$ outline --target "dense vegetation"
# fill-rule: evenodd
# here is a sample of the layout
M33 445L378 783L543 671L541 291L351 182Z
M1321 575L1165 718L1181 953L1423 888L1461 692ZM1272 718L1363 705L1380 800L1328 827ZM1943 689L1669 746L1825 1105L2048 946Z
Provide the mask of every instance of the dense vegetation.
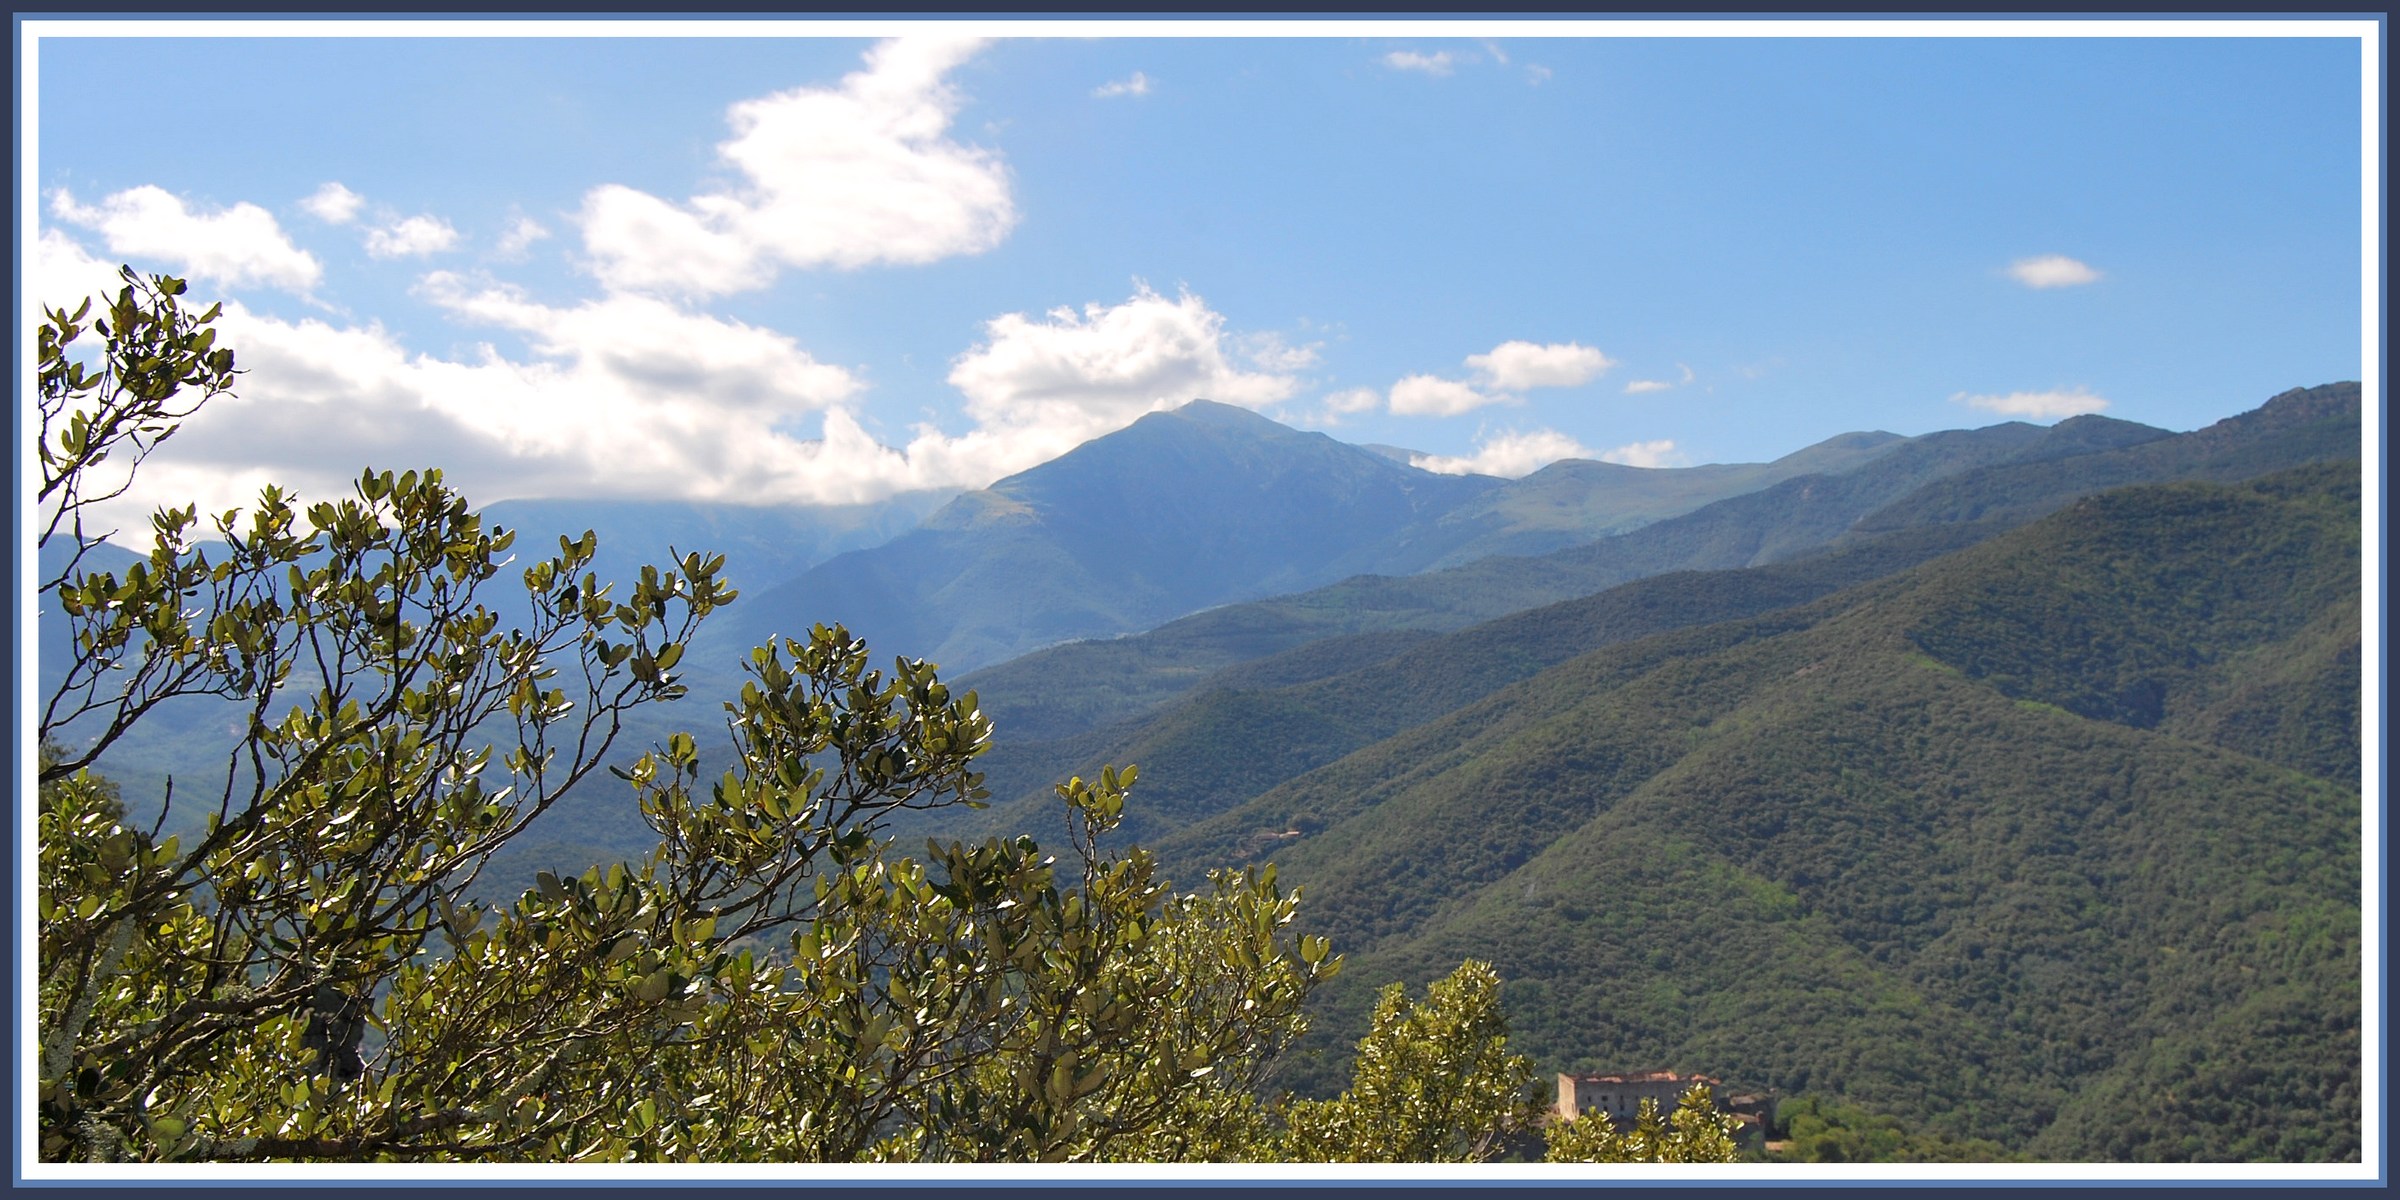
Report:
M2356 384L2287 393L2260 410L2184 436L2093 418L1850 447L1864 465L1786 481L1569 550L1226 607L1116 642L1067 645L977 677L1005 693L983 708L912 659L882 675L845 629L766 643L730 709L733 746L709 750L650 715L696 681L700 621L732 598L712 556L687 555L600 599L595 538L565 538L508 602L527 619L506 635L486 604L513 538L427 474L365 474L354 498L302 508L273 493L203 543L194 513L163 515L148 555L93 542L75 521L107 451L139 457L192 401L231 385L231 363L168 281L138 281L105 312L99 371L67 348L83 318L53 312L44 335L44 688L62 697L42 720L42 1128L47 1156L1227 1158L1472 1156L1525 1149L1528 1072L1673 1064L1788 1095L1797 1157L2329 1160L2358 1155L2360 1133L2360 502ZM1708 1127L1662 1117L1634 1131L1560 1130L1553 1153L1714 1155ZM182 706L213 714L182 725L174 806L148 776L90 774ZM1293 932L1293 881L1350 968ZM614 745L657 743L600 789ZM1138 805L1104 763L1145 763ZM1426 982L1420 1003L1360 979Z
M591 532L520 571L526 622L506 629L490 604L517 535L475 512L432 471L364 472L349 498L300 506L278 489L203 526L190 508L157 513L150 553L128 561L101 548L85 519L196 406L232 387L234 360L177 280L127 271L125 288L101 312L45 310L39 338L41 600L62 659L38 723L35 1132L43 1161L658 1161L1481 1160L1534 1131L1529 1061L1509 1051L1496 974L1470 959L1416 1003L1388 988L1341 1096L1316 1102L1262 1096L1267 1071L1305 1026L1303 1000L1340 967L1325 939L1290 930L1297 902L1268 869L1211 872L1203 889L1175 891L1148 852L1110 847L1133 771L1059 785L1070 830L1063 857L1026 838L928 842L921 858L900 853L884 822L895 812L976 804L991 725L922 660L898 659L887 676L838 625L754 648L728 720L732 767L704 785L695 740L681 732L612 772L657 840L641 859L537 880L503 905L479 906L471 889L496 855L612 755L629 713L683 696L678 670L702 621L734 599L717 557L691 553L620 590L596 579ZM237 743L201 790L185 836L162 833L176 798L161 794L143 823L92 764L166 702L209 699L241 715ZM1567 1127L1552 1156L1609 1161L1725 1161L1727 1123L1697 1094L1686 1110L1629 1133Z
M1600 647L1648 634L1770 612L1902 569L1998 534L2077 497L2078 482L2093 477L2213 478L2306 463L2356 439L2355 388L2283 396L2266 408L2189 435L2171 436L2100 418L2077 419L2012 452L2011 466L1971 472L1981 482L1963 490L1940 476L1944 496L1985 496L1966 510L1937 505L1907 522L1890 514L1914 501L1885 507L1877 532L1845 532L1824 549L1761 567L1657 575L1581 598L1520 612L1446 636L1406 631L1327 638L1208 673L1177 655L1196 643L1165 637L1176 625L1141 638L1064 647L976 675L994 712L1019 715L1016 738L990 764L993 789L1005 801L985 828L1014 829L1044 802L1049 777L1128 758L1150 764L1160 782L1137 826L1146 838L1228 809L1305 770L1469 704L1499 687ZM2340 725L2282 718L2283 707L2309 704L2325 690L2307 668L2280 656L2263 662L2290 678L2284 686L2247 676L2210 710L2185 719L2244 724L2259 737L2302 738ZM1109 686L1156 687L1177 679L1188 698L1045 743L1026 730L1075 728L1074 705ZM1048 683L1068 663L1126 667L1116 675L1053 689ZM1709 509L1644 531L1634 541L1695 524L1714 529L1738 524ZM2316 642L2326 668L2339 671L2339 636ZM1271 839L1285 829L1261 827L1251 837ZM2078 468L2062 482L2055 472L2067 463Z
M1731 1079L1866 1106L1930 1137L1988 1139L2035 1157L2343 1159L2359 1152L2359 801L2356 668L2358 473L2354 462L2302 468L2243 486L2183 485L2116 492L1953 556L1760 618L1657 634L1576 658L1313 771L1160 843L1169 857L1266 851L1310 894L1312 915L1374 974L1414 978L1469 950L1495 961L1529 1049L1576 1069L1697 1060ZM1335 988L1326 1036L1356 1027L1364 995Z
M1876 446L1861 464L1832 459L1843 470L1797 476L1620 534L1533 557L1495 556L1403 578L1368 574L1306 592L1200 612L1133 637L1060 646L961 680L992 698L994 719L1018 735L1045 741L1125 718L1200 684L1211 672L1333 637L1398 630L1449 631L1672 571L1733 569L1805 554L1842 535L1862 516L1943 475L2037 451L2058 433L2012 422L1975 431L1952 431ZM2115 421L2129 439L2159 432Z
M1322 585L1361 573L1406 574L1501 553L1541 553L1621 532L1804 473L1844 470L1886 452L1892 435L1848 435L1768 463L1661 470L1567 461L1522 480L1434 474L1318 433L1301 433L1231 405L1195 401L1149 416L1042 465L955 499L909 532L759 588L748 613L736 613L714 637L739 646L798 619L841 618L875 642L967 672L1064 640L1136 633L1203 608Z
M1801 558L1826 547L1908 530L1952 539L1945 548L2003 531L2109 486L2192 478L2235 481L2308 461L2355 457L2360 443L2357 384L2340 384L2278 396L2259 409L2182 436L2102 417L2078 417L2046 430L2015 423L1881 444L1862 464L1802 453L1791 457L1826 468L1617 535L1530 558L1499 556L1405 578L1361 577L1301 594L1224 607L1174 621L1136 636L1062 645L966 675L1011 737L1046 742L1128 719L1199 687L1237 682L1217 672L1337 638L1391 631L1450 631L1656 575L1688 570L1722 570Z
M960 497L896 540L832 559L786 582L757 590L746 612L733 614L712 642L739 648L775 630L818 619L841 619L878 644L964 672L1065 639L1135 632L1203 607L1311 586L1378 562L1382 543L1499 485L1498 479L1432 475L1318 434L1299 433L1239 408L1204 401L1149 416L1032 470Z

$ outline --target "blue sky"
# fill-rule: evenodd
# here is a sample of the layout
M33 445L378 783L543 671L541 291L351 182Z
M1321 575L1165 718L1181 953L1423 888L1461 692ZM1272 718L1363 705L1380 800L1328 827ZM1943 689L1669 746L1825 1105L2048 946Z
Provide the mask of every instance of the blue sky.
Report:
M28 297L52 300L95 285L117 261L190 275L197 294L229 300L226 335L252 373L154 460L134 501L237 503L271 480L324 496L365 466L443 465L481 503L522 496L642 496L754 502L852 502L918 486L976 487L1199 394L1349 440L1413 447L1435 468L1517 475L1563 455L1661 466L1769 459L1843 430L1914 432L2095 411L2180 431L2253 407L2281 389L2362 377L2361 64L2356 37L1559 38L1495 20L1462 30L1356 23L1317 37L1121 37L1160 26L1071 26L1080 36L1004 36L1030 27L890 23L897 42L793 22L782 37L43 37L27 192Z

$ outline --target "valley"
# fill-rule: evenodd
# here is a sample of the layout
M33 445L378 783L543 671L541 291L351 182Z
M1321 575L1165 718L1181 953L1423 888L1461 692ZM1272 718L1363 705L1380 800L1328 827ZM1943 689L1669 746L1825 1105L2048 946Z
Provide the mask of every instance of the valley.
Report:
M1649 470L1569 461L1516 480L1435 474L1206 401L1156 415L988 490L836 512L499 504L493 517L530 528L587 520L620 567L673 547L722 551L742 598L696 642L682 669L692 697L621 732L625 752L696 726L737 686L739 649L837 619L877 652L931 658L995 720L982 812L890 818L898 839L1058 834L1057 781L1135 762L1142 775L1119 837L1155 848L1179 880L1218 866L1271 864L1305 895L1301 921L1351 959L1278 1082L1304 1095L1338 1089L1380 981L1428 982L1469 956L1497 967L1517 1043L1551 1071L1700 1070L1749 1088L1855 1106L1935 1137L2052 1159L2344 1158L2360 1148L2361 633L2358 386L2295 390L2189 434L2093 416L1922 435L1841 434L1768 464ZM492 863L483 886L498 897L538 871L639 857L651 837L618 783L581 787ZM103 760L120 779L163 780L170 764L223 754L222 713L190 701Z

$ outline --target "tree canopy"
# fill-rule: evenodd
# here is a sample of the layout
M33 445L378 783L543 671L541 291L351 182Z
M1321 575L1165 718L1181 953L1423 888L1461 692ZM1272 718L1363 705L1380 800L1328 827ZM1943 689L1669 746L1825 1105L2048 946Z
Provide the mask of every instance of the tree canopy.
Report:
M1298 899L1267 869L1213 872L1201 888L1177 890L1146 851L1112 844L1136 772L1111 768L1058 786L1071 837L1057 853L1026 838L936 842L904 855L882 823L897 810L979 805L991 722L920 660L880 668L843 628L818 626L752 650L740 694L723 704L731 745L711 771L688 733L611 766L628 712L685 696L678 669L699 623L736 598L717 556L688 552L622 586L595 577L591 531L518 568L516 532L485 521L434 469L364 472L347 498L306 504L270 486L248 512L160 511L147 554L116 571L85 570L93 513L185 415L234 385L234 361L178 280L131 271L104 311L45 309L40 333L41 543L68 551L39 586L43 622L64 622L72 659L39 715L38 1150L44 1160L904 1161L1485 1158L1532 1121L1529 1065L1507 1053L1495 971L1471 962L1412 1008L1389 992L1350 1092L1331 1102L1263 1100L1277 1056L1305 1029L1305 1001L1341 965L1325 941L1294 930ZM573 788L606 785L605 765L657 837L647 857L570 874L545 872L512 904L484 908L468 899L478 871ZM219 765L193 764L167 794L131 805L93 766L160 707L200 696L239 714L239 745ZM505 628L494 600L519 585L533 615Z

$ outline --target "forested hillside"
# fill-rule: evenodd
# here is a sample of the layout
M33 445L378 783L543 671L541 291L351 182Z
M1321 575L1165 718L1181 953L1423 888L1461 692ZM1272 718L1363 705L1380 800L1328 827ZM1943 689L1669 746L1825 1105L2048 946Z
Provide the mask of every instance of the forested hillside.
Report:
M1770 616L1663 633L1586 654L1307 774L1164 843L1183 862L1265 850L1306 893L1313 919L1373 977L1422 978L1466 952L1494 958L1525 1046L1563 1069L1675 1064L1786 1091L1832 1094L1954 1138L1987 1137L2043 1158L2344 1158L2359 1151L2357 655L2359 476L2355 462L2299 469L2244 486L2193 484L2114 491L1974 548ZM1353 1032L1364 998L1342 992L1320 1030L1329 1046ZM1298 1084L1321 1086L1331 1061L1300 1069Z
M988 696L996 722L1019 738L1057 738L1124 718L1197 686L1211 672L1329 638L1397 630L1453 630L1670 571L1728 569L1796 557L1845 535L1860 518L1928 483L1975 467L2063 453L2090 453L2094 444L2130 444L2171 435L2131 423L2086 418L2049 429L2014 422L1973 430L1951 430L1881 445L1862 462L1834 471L1801 475L1620 534L1533 557L1495 555L1446 569L1405 576L1361 575L1315 590L1201 612L1134 637L1063 645L962 679ZM1842 463L1842 454L1801 459Z
M1729 497L1754 492L1796 476L1840 473L1856 468L1907 440L1887 432L1841 434L1767 463L1658 468L1579 459L1562 460L1467 501L1426 526L1405 530L1372 553L1345 565L1356 571L1395 575L1449 568L1495 555L1534 556L1637 529Z
M1519 480L1438 474L1226 405L1197 400L1081 446L1056 460L950 501L912 530L761 588L709 641L710 648L737 647L817 621L839 621L892 652L928 657L961 674L1062 641L1138 633L1200 609L1315 587L1365 572L1401 575L1504 553L1548 551L1637 528L1807 473L1848 470L1887 454L1900 439L1884 434L1845 434L1767 463L1661 469L1569 460Z
M1068 638L1134 632L1209 605L1310 586L1347 573L1333 564L1361 555L1406 527L1435 518L1502 481L1423 472L1317 434L1303 434L1238 408L1203 401L1151 415L1036 468L950 502L917 528L884 545L837 557L785 583L759 590L702 648L738 648L818 622L843 622L872 644L962 672Z
M1540 560L1489 560L1473 574L1543 568L1561 558L1615 564L1688 552L1704 563L1813 525L1824 549L1764 566L1659 574L1580 598L1518 612L1447 636L1403 630L1322 638L1206 672L1207 650L1228 651L1238 640L1185 634L1187 630L1321 599L1341 589L1203 615L1138 638L1067 646L968 678L1012 736L995 749L987 765L1000 805L987 827L1007 831L1045 811L1050 781L1111 762L1139 761L1151 768L1146 811L1133 819L1146 837L1222 812L1301 772L1458 708L1500 687L1587 651L1660 631L1772 612L1975 543L2088 494L2090 480L2233 478L2351 453L2359 435L2355 384L2280 396L2261 408L2190 434L2172 435L2094 417L2065 422L2030 442L2015 441L2023 427L2003 427L2013 444L2001 465L1936 476L1845 531L1828 519L1927 471L1921 450L1840 481L1812 478L1703 509L1630 535ZM1167 700L1148 714L1132 703L1110 724L1077 719L1111 695L1161 694ZM1413 579L1352 581L1432 594L1445 586L1441 573ZM2278 703L2252 687L2244 703Z

